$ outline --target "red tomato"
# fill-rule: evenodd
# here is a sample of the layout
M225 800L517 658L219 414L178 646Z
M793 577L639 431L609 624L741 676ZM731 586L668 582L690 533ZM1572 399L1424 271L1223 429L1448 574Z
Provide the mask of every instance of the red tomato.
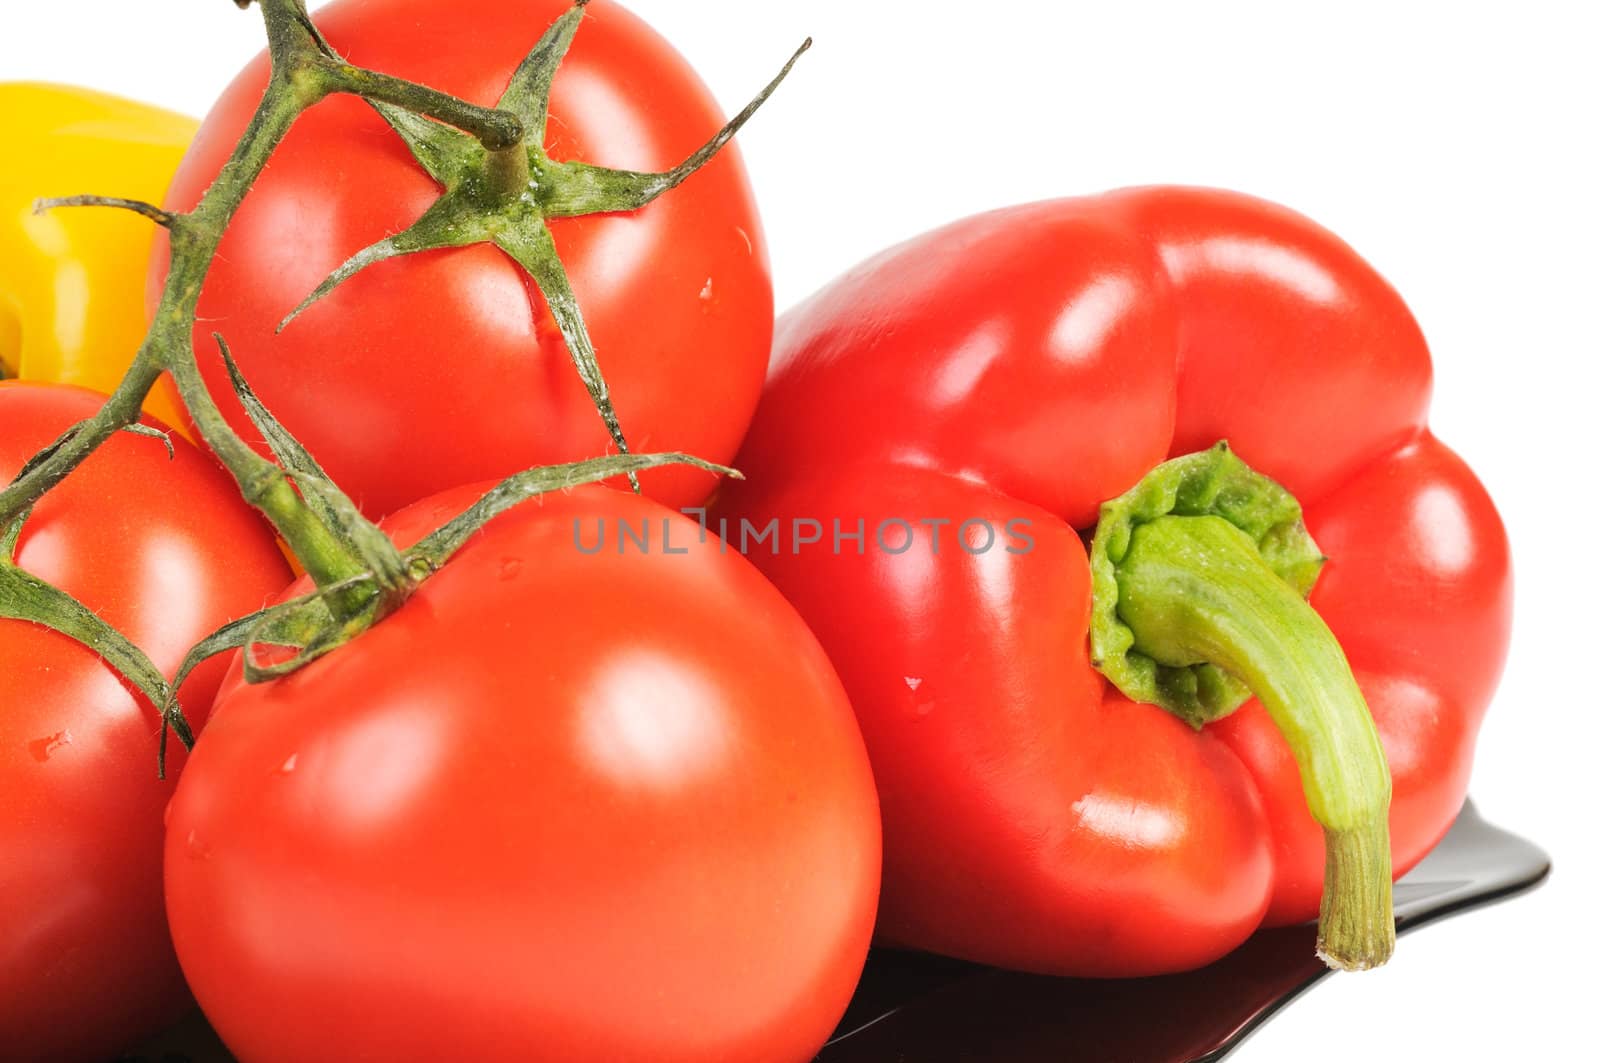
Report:
M543 300L521 267L490 245L421 253L369 267L275 335L279 321L351 254L413 222L441 191L381 118L363 101L345 96L320 103L297 122L254 187L224 239L199 304L196 346L212 392L245 438L259 439L233 398L210 332L221 331L260 397L368 513L380 515L441 490L537 465L604 454L611 445ZM681 450L722 462L735 453L759 397L771 342L772 297L763 236L744 168L731 147L684 184L637 213L553 220L550 227L586 319L630 446L637 451ZM554 83L547 148L552 158L644 170L670 169L710 138L724 121L709 93L680 56L643 23L613 3L595 0ZM516 65L569 3L564 0L342 0L317 11L318 26L351 60L485 104L496 103ZM213 107L171 187L169 204L190 208L222 166L262 94L269 71L264 56L247 67ZM700 471L663 469L644 475L647 493L672 506L694 504L711 485ZM155 258L154 284L165 279L165 247Z
M162 814L185 756L173 741L166 782L156 780L158 712L131 692L92 651L55 632L29 623L0 619L0 887L0 1053L5 1059L101 1062L177 1017L190 1003L166 931L160 877ZM291 578L272 537L209 458L179 439L171 462L160 442L124 434L114 437L38 504L24 528L17 557L21 568L70 592L132 640L169 676L192 644L227 621L257 609ZM32 454L97 409L102 398L81 388L5 381L0 387L0 482L8 482ZM224 672L218 663L195 672L184 691L183 703L191 723L201 724Z
M877 804L864 747L834 670L791 606L741 557L698 540L695 523L629 493L596 487L529 503L491 523L398 612L346 647L285 679L259 686L227 685L171 808L166 853L168 904L177 950L198 1000L231 1049L246 1063L349 1059L809 1061L840 1017L864 963L877 897L881 853ZM464 488L404 511L388 528L404 544L465 507L476 493ZM652 553L616 548L619 522L648 526ZM604 523L606 548L588 555L574 545L577 521L589 549Z

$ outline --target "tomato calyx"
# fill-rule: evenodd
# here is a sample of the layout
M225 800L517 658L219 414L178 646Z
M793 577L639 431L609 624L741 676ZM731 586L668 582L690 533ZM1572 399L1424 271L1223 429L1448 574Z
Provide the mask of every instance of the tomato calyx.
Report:
M587 0L575 4L550 27L515 72L494 110L520 119L523 133L515 143L502 148L378 99L367 100L407 146L415 160L442 189L439 198L407 228L361 249L330 274L278 324L279 332L349 278L380 261L425 251L491 243L517 262L535 282L560 331L574 365L619 454L630 451L582 313L546 219L637 211L683 182L713 159L779 86L811 43L808 38L760 93L705 144L673 169L662 172L639 172L550 159L544 148L552 84L582 21ZM635 473L627 476L635 492L640 488Z
M535 496L674 464L690 465L712 474L742 480L739 471L680 453L614 455L572 463L532 468L510 476L482 495L477 502L401 553L380 529L373 529L393 554L396 568L382 579L372 569L269 607L225 625L190 650L169 687L162 705L161 755L164 759L168 727L190 748L194 739L175 697L186 678L202 662L220 653L241 650L245 682L258 683L289 675L352 641L400 608L415 590L440 570L484 525L513 507Z
M157 769L164 773L169 731L191 749L195 739L176 698L190 672L218 653L242 650L244 678L253 684L285 676L342 647L400 608L423 582L437 572L483 526L512 507L537 495L680 463L739 480L739 471L682 453L622 454L562 465L534 467L505 478L470 507L403 552L342 493L308 451L275 418L248 384L221 335L214 335L234 393L323 534L333 539L342 556L357 558L361 567L337 581L319 580L316 591L268 607L223 626L189 650L172 683L149 688L161 711L162 722Z
M1326 559L1305 528L1299 503L1283 487L1249 468L1222 442L1209 450L1164 462L1127 493L1103 506L1091 548L1092 597L1091 662L1129 698L1159 706L1198 728L1235 710L1253 694L1262 704L1295 756L1310 813L1324 829L1326 856L1317 952L1336 969L1366 969L1386 962L1395 947L1388 814L1392 789L1387 763L1374 721L1336 637L1306 600Z

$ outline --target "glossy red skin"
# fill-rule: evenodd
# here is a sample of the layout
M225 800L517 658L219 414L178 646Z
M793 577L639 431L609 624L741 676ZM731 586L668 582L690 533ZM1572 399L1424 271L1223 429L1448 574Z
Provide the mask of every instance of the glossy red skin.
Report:
M227 685L172 806L165 857L175 944L198 1000L233 1052L246 1063L349 1059L809 1061L836 1024L859 976L871 935L880 871L880 825L867 755L836 674L797 614L754 568L657 504L606 487L530 502L493 522L396 614L335 654L268 686ZM596 520L651 523L652 552L580 554L573 539L575 518L592 544ZM388 526L399 542L413 540L471 502L477 492L461 489L402 512ZM672 522L672 554L661 553L661 520Z
M370 106L352 97L324 100L299 119L235 216L202 292L194 341L210 388L242 436L260 438L233 399L211 332L221 331L257 393L368 513L379 516L438 491L543 464L603 455L612 447L541 296L518 265L492 246L427 252L376 265L355 277L275 336L279 321L352 253L408 226L440 192ZM705 168L640 212L550 222L633 451L680 450L724 462L736 451L759 396L772 339L772 297L765 245L751 188L736 149L730 145ZM701 146L724 122L715 101L679 54L637 18L609 0L595 0L554 83L547 148L553 158L645 170L668 170ZM482 0L468 5L426 0L340 0L316 11L320 29L351 60L488 105L499 99L511 73L569 0ZM192 207L232 150L264 88L268 69L264 55L245 68L208 115L168 194L171 206ZM674 507L703 500L713 483L698 470L664 469L644 474L647 493ZM166 274L165 245L153 258L152 300Z
M168 937L161 888L162 814L186 758L179 742L170 743L167 781L156 779L158 715L148 701L133 695L96 655L67 637L30 623L0 619L0 916L0 1053L6 1060L102 1063L177 1018L191 1003ZM18 560L23 569L72 593L143 649L170 676L190 646L221 624L258 608L292 578L270 534L208 457L178 438L171 462L158 441L126 434L114 437L37 504L21 536ZM31 455L98 408L103 398L83 389L56 385L0 382L0 482L8 482ZM202 725L224 671L221 662L196 670L183 691L182 703L191 723Z
M1256 701L1198 734L1154 707L1126 702L1087 663L1088 576L1082 540L1102 503L1127 489L1160 460L1228 438L1245 460L1298 493L1311 531L1331 558L1311 599L1343 643L1376 719L1395 781L1391 823L1395 873L1407 871L1444 833L1463 801L1475 737L1505 657L1512 581L1504 528L1480 483L1425 427L1431 363L1421 333L1396 293L1352 250L1303 216L1239 194L1187 188L1147 188L994 211L919 237L858 267L780 320L771 377L739 464L749 481L725 485L714 510L720 519L854 521L1027 514L1037 546L1027 554L970 554L926 541L902 557L813 549L750 556L799 607L840 671L867 738L884 810L885 876L878 934L887 941L1028 970L1094 976L1140 975L1191 968L1218 958L1260 926L1314 919L1320 898L1324 837L1309 817L1289 751Z

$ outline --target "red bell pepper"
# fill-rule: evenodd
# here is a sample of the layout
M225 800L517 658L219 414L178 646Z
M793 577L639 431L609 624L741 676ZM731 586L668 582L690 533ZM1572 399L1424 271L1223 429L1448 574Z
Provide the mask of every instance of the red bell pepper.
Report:
M1321 952L1337 967L1381 964L1393 946L1389 885L1441 838L1463 802L1475 736L1503 663L1510 628L1510 557L1499 516L1472 471L1426 429L1431 359L1419 328L1395 291L1343 242L1298 214L1236 193L1149 187L994 211L924 235L866 262L784 317L757 421L738 461L749 481L726 486L713 515L732 540L780 525L747 552L804 613L844 678L867 740L883 803L885 863L879 934L883 941L1031 971L1094 976L1142 975L1202 966L1260 927L1322 918Z

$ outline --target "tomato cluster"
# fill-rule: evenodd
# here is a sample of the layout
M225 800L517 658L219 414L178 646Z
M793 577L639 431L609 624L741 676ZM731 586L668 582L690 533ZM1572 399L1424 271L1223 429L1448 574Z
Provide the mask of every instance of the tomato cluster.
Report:
M271 685L222 682L220 658L188 679L181 703L204 741L155 780L156 708L65 635L9 620L0 668L6 807L0 877L7 946L0 967L0 1056L103 1061L179 1015L192 993L240 1060L455 1058L809 1059L834 1026L860 973L874 921L879 867L877 800L860 735L833 669L796 613L748 563L657 502L597 486L518 509L489 525L396 614L335 655ZM198 306L196 344L210 389L246 439L260 438L234 397L208 334L222 332L258 395L352 497L404 546L469 506L495 479L527 466L602 454L608 442L547 305L516 262L489 245L432 253L374 267L280 333L279 320L339 262L424 212L439 190L371 107L347 96L311 108L295 125L229 225ZM551 232L633 443L726 461L738 446L761 389L772 332L772 296L761 227L737 152L725 149L662 201L634 214L550 219ZM123 435L102 448L27 520L15 561L115 623L170 677L191 645L221 625L297 592L270 534L199 450ZM546 151L554 158L642 171L669 169L716 134L723 121L706 88L670 46L622 8L595 4L553 84ZM491 106L543 28L570 7L559 0L502 0L465 7L429 0L343 1L316 13L326 40L364 64ZM4 359L31 379L0 390L0 480L98 405L41 356ZM193 208L239 140L269 76L264 54L221 96L171 180L168 206ZM575 550L575 523L675 524L672 556ZM645 493L675 506L700 501L715 482L700 470L667 468L644 476ZM96 383L112 385L143 325L118 319ZM131 274L99 269L85 317L137 290ZM118 104L128 142L169 119ZM170 260L161 245L151 271L152 309ZM61 107L110 107L70 93Z

